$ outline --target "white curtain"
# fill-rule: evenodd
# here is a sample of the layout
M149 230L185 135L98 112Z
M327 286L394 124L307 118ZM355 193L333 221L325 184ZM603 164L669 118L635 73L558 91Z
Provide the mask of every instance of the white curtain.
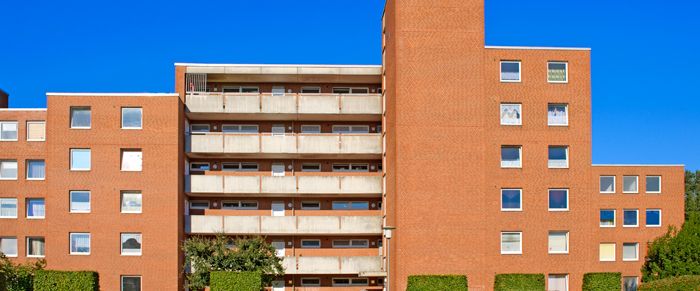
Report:
M0 199L0 217L17 217L17 199Z
M29 216L36 217L44 217L45 215L45 200L43 199L32 199L28 201L28 207L27 205Z
M550 233L549 236L549 251L552 252L564 252L568 251L567 234L568 233Z
M40 179L46 178L45 177L45 161L41 160L37 160L33 161L29 161L28 164L28 174L29 178Z
M142 171L142 151L122 151L122 165L121 171Z
M30 250L29 249L31 255L37 256L41 256L45 255L45 240L42 238L30 238L30 242L29 246Z
M565 275L549 275L548 282L548 291L567 291L567 276Z
M18 254L17 245L17 238L11 238L5 237L7 238L1 238L0 241L0 252L1 252L6 255L15 256Z
M16 179L17 177L17 161L15 160L8 160L6 161L1 161L0 164L0 178L7 179Z
M71 252L90 252L90 238L89 234L75 234L71 235Z

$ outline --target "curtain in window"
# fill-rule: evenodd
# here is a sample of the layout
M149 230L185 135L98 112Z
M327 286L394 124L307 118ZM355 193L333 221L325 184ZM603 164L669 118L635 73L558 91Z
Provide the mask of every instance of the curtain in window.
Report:
M599 255L600 260L603 261L608 261L615 260L615 244L600 244Z
M15 238L9 238L5 237L7 238L0 238L0 252L1 252L6 255L10 255L14 256L18 254L17 245L17 239Z
M122 151L122 166L121 171L142 171L142 151Z
M567 279L566 275L550 275L548 279L548 291L567 291Z
M500 113L501 120L501 124L508 125L521 125L521 104L501 104L501 115Z
M568 112L566 105L550 105L548 108L548 124L551 125L565 125L568 123L567 110Z
M43 161L30 161L28 164L28 176L29 178L40 179L45 178L45 162Z
M121 241L122 239L122 252L125 253L140 253L141 251L141 235L139 234L122 234Z
M90 238L88 234L73 234L71 237L71 252L75 252L79 253L84 252L89 252L90 250Z
M548 66L548 80L552 82L565 82L567 77L566 70L566 64L562 63L550 63Z
M566 252L567 250L567 234L565 233L550 233L549 236L549 251L552 252Z
M72 192L71 195L71 211L90 211L90 193L88 192Z
M142 198L140 193L124 193L122 199L122 211L125 212L139 212L141 211L142 203Z
M28 133L27 139L32 140L45 140L45 123L41 122L35 122L31 123L27 123Z
M41 256L45 255L45 240L42 238L32 238L31 240L30 238L29 249L29 254L32 255L37 256Z
M0 162L0 178L7 179L16 179L17 177L17 162L15 161L4 161Z
M502 251L505 252L519 252L520 250L520 234L516 233L506 233L502 234Z
M638 180L636 176L625 176L627 177L623 177L623 188L624 192L637 192L638 190Z
M614 178L610 177L601 177L600 180L600 192L613 192L614 190Z
M637 257L637 244L629 243L631 244L624 244L623 247L623 258L626 259L636 259Z
M7 122L3 123L0 123L0 139L5 140L16 140L17 138L17 123L15 122Z
M16 217L17 215L17 200L15 199L0 199L0 217Z
M28 213L28 217L44 217L45 215L45 203L44 199L32 199L28 201L27 209Z

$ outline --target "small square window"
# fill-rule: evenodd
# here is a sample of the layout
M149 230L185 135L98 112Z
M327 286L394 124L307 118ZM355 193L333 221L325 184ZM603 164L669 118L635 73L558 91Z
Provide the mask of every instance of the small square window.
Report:
M646 193L661 193L661 176L646 176Z
M142 280L141 276L121 276L121 291L141 291L141 280Z
M17 160L0 160L0 180L17 180L18 174L18 167Z
M0 124L0 141L17 141L18 139L18 122L14 121L1 121Z
M90 233L70 233L70 255L89 255L91 251L91 237Z
M627 209L623 210L623 227L638 227L638 210L636 209Z
M142 213L142 193L135 191L123 191L121 194L121 213Z
M649 227L660 227L662 223L662 216L661 209L647 209L646 212L646 226Z
M121 171L130 172L138 172L142 171L142 167L143 157L141 149L123 149L121 152Z
M7 257L16 257L18 256L18 252L17 239L16 237L0 237L0 253L4 254Z
M121 255L126 256L140 256L142 253L142 237L140 233L121 233Z
M70 213L91 213L91 199L89 191L70 191Z
M91 128L91 107L70 107L70 127L74 129L87 129Z
M28 160L26 161L27 165L26 173L27 177L27 180L44 180L45 178L45 161L43 160Z
M549 274L548 277L548 285L547 290L556 291L568 291L568 275L566 274Z
M614 243L600 243L599 248L599 261L604 262L616 261L616 244Z
M500 65L501 69L501 82L521 82L521 61L501 61Z
M91 149L70 149L70 159L71 165L70 170L75 171L89 171L91 168Z
M615 193L615 183L616 179L615 176L600 176L599 179L600 183L599 188L599 192L602 193Z
M44 257L45 255L45 241L44 237L27 237L27 257Z
M638 193L638 176L623 176L623 193Z
M568 195L569 189L549 189L549 211L569 211L569 199Z
M567 146L549 146L548 155L548 168L569 168L568 151L569 151Z
M625 276L624 278L623 276L623 291L638 291L638 277L629 276Z
M501 168L522 168L522 163L521 158L522 148L521 146L501 146Z
M568 104L548 104L548 126L568 126Z
M522 125L522 113L521 109L522 105L520 104L500 104L500 125Z
M553 83L568 83L568 62L548 62L548 82Z
M26 125L27 127L27 141L45 141L46 137L46 126L45 121L27 121Z
M142 108L138 107L123 107L122 110L122 118L121 125L122 129L142 129Z
M0 198L0 218L17 218L18 216L18 202L16 198Z
M549 244L549 254L566 254L569 252L568 247L568 240L569 232L550 231L548 239Z
M501 232L501 254L522 254L522 232Z
M522 211L522 189L501 189L501 211Z
M639 244L637 243L623 243L623 261L638 261L639 259Z
M301 247L304 248L319 248L321 247L321 243L320 240L308 240L304 239L302 240L301 241Z
M616 223L615 218L616 220L616 211L613 209L601 209L600 212L600 227L615 227Z
M45 218L45 198L28 198L26 201L26 214L28 219L41 219Z

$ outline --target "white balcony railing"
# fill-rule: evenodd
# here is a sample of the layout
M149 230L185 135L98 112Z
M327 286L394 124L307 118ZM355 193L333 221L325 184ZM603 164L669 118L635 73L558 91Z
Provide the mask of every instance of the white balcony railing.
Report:
M380 235L382 231L382 216L376 216L233 216L211 215L190 215L187 220L186 231L191 234L216 234L220 233L240 235L244 234L253 235L319 235L339 234L368 235Z
M323 134L293 134L275 135L267 133L255 134L200 133L194 133L187 136L187 151L191 153L208 154L214 153L241 154L264 153L271 154L381 154L382 150L381 134L377 133L359 134L337 134L333 133Z
M382 194L382 177L378 175L328 176L281 176L251 176L197 175L188 175L186 179L186 192L190 193L213 194Z
M203 92L186 94L186 106L190 113L243 113L247 114L256 113L291 114L370 114L377 115L382 113L382 107L381 94L335 94L325 93L315 94L287 93L278 95L269 93L238 93Z
M285 269L285 274L358 274L367 272L378 273L382 272L382 258L379 256L348 256L336 257L286 256L283 261L283 266Z

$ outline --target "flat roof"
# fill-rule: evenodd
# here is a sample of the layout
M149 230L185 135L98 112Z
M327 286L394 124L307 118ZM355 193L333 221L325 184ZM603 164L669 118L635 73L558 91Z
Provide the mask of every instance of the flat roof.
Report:
M683 167L686 165L682 164L592 164L593 167Z
M44 108L0 108L0 112L5 111L45 111L48 109Z
M179 96L179 93L109 93L87 92L81 92L77 93L73 92L47 92L46 95L49 96L94 96L117 97L145 97L152 96L156 97L163 96Z
M175 66L185 66L187 73L227 74L256 75L376 75L378 76L382 74L382 65L341 65L319 64L219 64L197 63L175 63Z
M517 50L563 50L584 51L590 51L591 49L592 48L576 47L550 47L528 46L490 46L488 45L484 47L487 49L494 49Z

